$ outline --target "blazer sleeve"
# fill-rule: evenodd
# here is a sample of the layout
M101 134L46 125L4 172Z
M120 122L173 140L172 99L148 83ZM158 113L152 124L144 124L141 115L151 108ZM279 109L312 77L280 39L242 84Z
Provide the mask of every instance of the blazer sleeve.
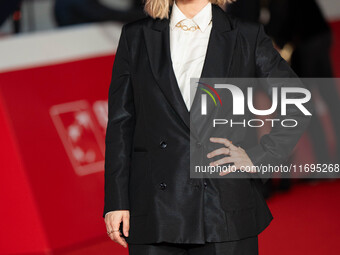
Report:
M246 150L247 153L254 165L260 167L266 165L278 165L282 163L287 159L307 127L310 121L311 116L306 116L298 109L292 105L288 105L285 118L297 120L298 124L296 127L285 128L280 125L274 125L270 133L262 136L258 145L255 146ZM301 81L293 71L285 60L284 60L273 46L272 41L266 34L264 30L263 25L259 25L259 28L257 36L255 53L256 71L256 76L259 78L270 78L268 79L262 79L266 81L261 83L268 95L271 96L272 87L305 87ZM261 179L264 184L270 177L270 173L257 173ZM313 113L313 108L310 100L308 103L304 104L305 108L311 113ZM294 97L298 98L300 95L293 93L290 98ZM279 113L275 118L278 119L282 119ZM286 79L288 78L296 78L294 79Z
M126 26L123 27L113 66L112 77L109 89L108 98L108 120L105 139L105 182L104 186L105 193L103 218L107 212L117 210L129 210L128 187L130 164L134 130L135 122L135 112L130 69L130 56L126 36Z

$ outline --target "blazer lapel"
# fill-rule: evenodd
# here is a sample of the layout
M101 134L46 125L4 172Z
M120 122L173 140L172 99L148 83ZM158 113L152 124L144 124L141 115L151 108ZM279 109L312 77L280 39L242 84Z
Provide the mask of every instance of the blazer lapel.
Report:
M144 27L144 32L147 50L149 58L152 71L158 85L161 89L165 96L168 102L173 108L185 125L190 129L190 115L188 111L179 88L174 72L171 59L170 48L170 42L169 19L165 19L161 20L155 20L152 27Z
M206 57L203 68L202 73L200 78L225 78L229 76L229 72L232 62L238 30L236 29L232 29L230 22L226 14L220 7L213 5L213 16L212 29L209 41ZM206 88L201 84L197 84L198 87L192 105L190 112L191 122L191 128L192 130L196 129L195 133L199 134L205 123L202 118L200 105L201 101L201 95L206 93L198 88L200 88ZM208 96L207 109L207 118L211 117L212 113L216 107L212 101ZM214 86L214 84L209 84L210 86ZM219 104L217 107L221 107Z
M161 20L157 19L150 27L144 26L144 33L146 44L148 54L152 71L158 85L161 89L170 105L171 105L182 121L191 131L192 135L197 137L199 126L203 125L199 119L201 115L200 102L202 91L198 89L195 95L190 112L188 111L179 88L172 65L170 50L170 42L169 19L165 19ZM208 45L207 52L200 78L223 78L228 77L230 67L234 50L237 34L237 29L232 30L230 22L225 13L221 8L213 4L212 11L213 18L212 29ZM215 107L208 99L208 117Z

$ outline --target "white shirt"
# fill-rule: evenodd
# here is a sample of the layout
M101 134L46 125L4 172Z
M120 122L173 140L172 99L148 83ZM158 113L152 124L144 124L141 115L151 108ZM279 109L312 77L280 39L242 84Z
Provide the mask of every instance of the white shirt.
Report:
M177 82L188 110L190 110L197 86L190 86L190 78L200 78L202 71L207 49L212 26L212 6L210 2L197 14L192 19L188 19L181 11L174 2L170 19L170 47L172 63ZM190 28L198 25L198 29L194 31L186 31L181 28L175 26L180 22Z

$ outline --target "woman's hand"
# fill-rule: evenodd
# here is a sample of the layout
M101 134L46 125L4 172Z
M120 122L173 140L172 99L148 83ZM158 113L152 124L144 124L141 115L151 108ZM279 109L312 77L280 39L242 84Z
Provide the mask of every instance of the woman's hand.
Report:
M214 162L210 162L210 166L214 166L223 165L228 163L232 163L235 165L234 169L237 170L242 168L242 170L247 172L254 173L256 172L253 164L249 157L245 151L245 150L232 144L232 142L225 138L213 138L213 137L209 140L214 143L219 143L224 145L225 147L218 149L207 154L207 158L212 158L216 156L223 155L228 155L228 157L225 157ZM223 176L233 171L224 171L218 175Z
M129 233L129 229L130 213L128 210L118 210L116 211L108 212L105 216L104 220L106 225L107 232L110 238L114 241L126 248L127 246L126 240L122 237L122 234L119 229L121 223L123 223L123 230L124 236L128 237Z

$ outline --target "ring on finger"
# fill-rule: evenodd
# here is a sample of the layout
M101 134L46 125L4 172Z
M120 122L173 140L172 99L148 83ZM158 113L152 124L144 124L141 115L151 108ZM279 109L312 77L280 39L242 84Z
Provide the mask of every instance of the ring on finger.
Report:
M118 230L113 230L109 232L108 230L107 234L109 235L114 232L121 232Z

